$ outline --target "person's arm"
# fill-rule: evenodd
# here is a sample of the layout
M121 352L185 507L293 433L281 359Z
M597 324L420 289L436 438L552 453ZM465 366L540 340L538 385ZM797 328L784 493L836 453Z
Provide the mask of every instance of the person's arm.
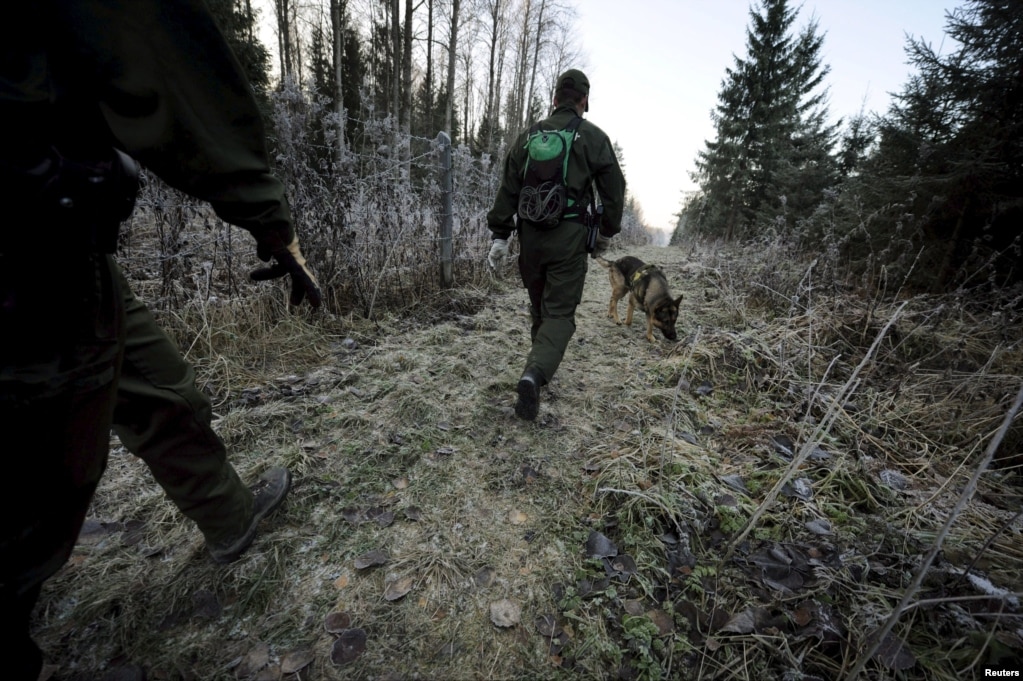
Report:
M263 277L291 274L317 305L319 289L302 259L283 185L271 172L262 117L243 71L202 0L55 0L56 12L67 32L60 37L90 70L81 81L93 87L110 130L122 148L168 184L210 204L220 218L251 232L256 239L262 260L276 259L277 265ZM297 288L293 290L293 301L303 296Z
M603 143L599 146L594 165L594 182L603 206L603 211L601 216L600 231L601 236L610 237L620 232L625 200L625 179L609 139L605 136Z
M522 185L521 161L515 152L522 144L517 142L513 144L507 153L504 161L501 184L498 189L492 209L487 213L487 224L492 233L494 239L507 240L516 228L519 195Z

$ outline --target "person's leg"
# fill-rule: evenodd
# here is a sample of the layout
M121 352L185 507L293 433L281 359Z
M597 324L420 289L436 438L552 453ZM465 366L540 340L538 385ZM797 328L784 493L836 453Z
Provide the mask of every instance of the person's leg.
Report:
M581 299L587 266L585 243L586 232L582 225L571 222L564 222L556 229L544 232L533 230L527 227L520 231L521 248L519 265L523 283L529 293L532 320L531 335L531 346L523 373L517 386L518 400L515 407L517 415L527 420L534 420L538 413L540 387L550 381L560 365L569 341L575 330L574 312Z
M545 383L551 380L559 367L568 344L575 330L575 311L581 301L587 266L585 247L586 229L578 223L564 222L555 230L540 233L544 280L539 305L539 322L525 366L536 369L541 375Z
M12 441L5 459L5 473L15 485L16 493L0 496L0 658L16 679L34 681L42 663L42 655L29 636L29 618L43 582L59 570L71 554L106 462L123 338L123 311L109 257L89 256L55 258L49 279L42 281L35 262L29 269L0 256L0 326L6 330L0 339L0 430Z
M196 388L193 369L120 274L126 314L125 352L114 417L113 429L127 449L146 463L157 482L182 513L195 522L209 544L216 544L236 537L244 531L252 515L253 494L242 482L227 458L225 446L211 427L212 407L207 397Z

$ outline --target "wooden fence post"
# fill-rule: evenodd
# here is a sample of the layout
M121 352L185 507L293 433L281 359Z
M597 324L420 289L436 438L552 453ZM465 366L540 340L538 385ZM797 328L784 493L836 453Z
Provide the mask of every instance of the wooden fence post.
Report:
M441 131L437 137L440 154L440 177L442 197L442 215L439 240L440 244L440 283L442 288L448 288L453 286L453 258L452 235L453 230L452 191L452 171L451 140L447 132Z

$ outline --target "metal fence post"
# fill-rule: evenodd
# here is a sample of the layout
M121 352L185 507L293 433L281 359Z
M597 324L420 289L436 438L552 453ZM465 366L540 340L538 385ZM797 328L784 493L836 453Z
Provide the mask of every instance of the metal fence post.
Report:
M453 230L452 191L452 169L451 140L447 132L441 131L437 137L440 154L440 176L442 199L442 215L439 240L441 261L440 270L440 283L443 288L453 287L453 253L452 234Z

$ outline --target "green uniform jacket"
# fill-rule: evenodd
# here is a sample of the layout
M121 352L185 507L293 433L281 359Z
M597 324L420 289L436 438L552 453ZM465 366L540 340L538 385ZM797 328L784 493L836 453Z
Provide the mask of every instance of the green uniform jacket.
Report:
M567 197L582 206L588 206L594 182L603 207L600 231L603 236L610 237L620 232L625 198L625 181L609 138L601 129L584 119L571 146L567 175ZM516 215L527 153L525 146L530 131L526 130L519 135L505 157L502 182L497 194L493 208L487 215L488 226L495 239L507 239L516 228ZM564 105L556 108L550 117L541 122L541 129L564 130L576 114L574 106Z
M72 144L88 138L114 143L172 186L209 203L223 220L251 231L257 239L273 235L287 244L295 234L282 183L271 175L261 114L242 70L202 0L18 0L5 7L0 34L0 110L5 119L6 162L19 153L28 158L33 152L32 145L59 145L64 138ZM11 150L10 138L17 137L18 149Z

